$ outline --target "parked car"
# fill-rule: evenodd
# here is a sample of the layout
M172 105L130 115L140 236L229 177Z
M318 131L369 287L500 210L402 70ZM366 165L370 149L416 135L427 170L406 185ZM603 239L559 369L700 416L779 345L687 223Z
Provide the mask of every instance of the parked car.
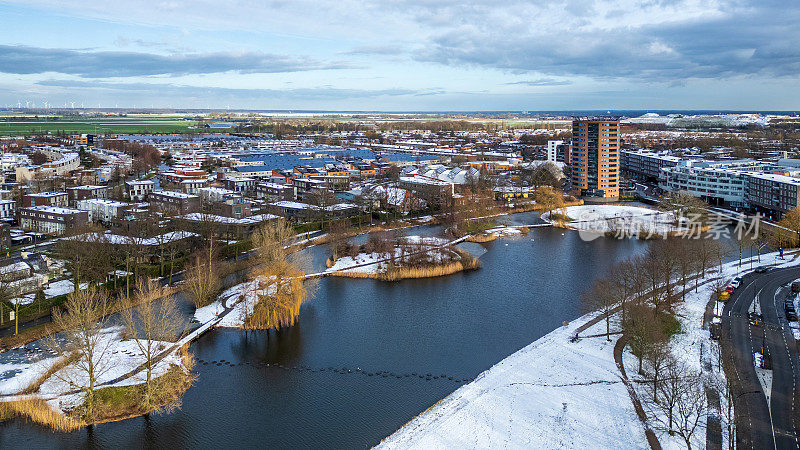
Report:
M741 282L741 277L735 277L730 284L731 287L737 288L740 286Z
M794 304L793 300L787 299L784 304L785 311L787 320L792 321L797 321L798 319L797 313Z
M731 294L735 291L735 287L731 285L730 285L726 287L725 291Z

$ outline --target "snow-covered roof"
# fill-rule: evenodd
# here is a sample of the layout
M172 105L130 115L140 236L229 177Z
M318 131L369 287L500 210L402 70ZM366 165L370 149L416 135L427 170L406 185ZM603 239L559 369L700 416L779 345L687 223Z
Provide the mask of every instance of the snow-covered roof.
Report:
M309 204L292 201L284 200L273 203L271 204L282 208L297 209L308 209L317 208L314 206Z
M21 208L24 210L55 214L60 214L65 215L70 214L82 213L86 212L76 209L59 207L43 205L29 207Z
M193 194L189 194L177 191L170 191L163 190L159 191L156 191L152 194L157 194L169 197L185 199L196 198L197 196Z
M21 261L6 266L0 267L0 274L6 274L30 269L30 266L26 263Z
M253 216L242 218L235 218L210 214L196 213L191 213L183 216L184 219L192 221L208 221L218 223L234 224L243 225L255 224L279 218L279 216L268 214L253 215Z

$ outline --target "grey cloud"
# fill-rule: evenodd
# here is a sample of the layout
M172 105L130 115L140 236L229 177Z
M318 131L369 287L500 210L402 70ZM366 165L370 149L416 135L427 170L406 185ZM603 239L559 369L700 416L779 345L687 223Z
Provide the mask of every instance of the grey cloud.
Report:
M514 73L535 72L558 76L588 76L596 78L624 78L642 81L668 81L697 78L720 78L755 75L774 77L796 77L800 70L800 7L796 3L772 1L758 3L731 1L721 9L726 13L688 20L675 20L630 27L627 23L603 27L578 27L548 34L516 24L497 29L469 19L468 24L434 33L429 46L415 52L412 56L418 61L439 63L454 66L477 66L501 69ZM569 6L579 7L579 2ZM736 8L744 4L747 8Z
M216 73L232 71L243 73L274 73L351 68L347 65L339 63L324 63L304 58L253 52L229 52L164 55L149 53L114 51L84 51L68 49L53 49L24 46L0 45L0 72L15 74L32 74L50 72L69 74L87 78L143 76L152 75L182 75Z

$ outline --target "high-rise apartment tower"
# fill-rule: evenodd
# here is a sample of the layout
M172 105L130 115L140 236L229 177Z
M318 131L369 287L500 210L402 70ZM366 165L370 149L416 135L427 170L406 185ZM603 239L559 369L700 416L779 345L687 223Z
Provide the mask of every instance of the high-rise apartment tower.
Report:
M571 173L572 188L577 191L586 199L602 199L606 201L612 201L618 199L619 195L620 148L619 127L619 120L602 119L588 119L574 120L572 124L572 134Z

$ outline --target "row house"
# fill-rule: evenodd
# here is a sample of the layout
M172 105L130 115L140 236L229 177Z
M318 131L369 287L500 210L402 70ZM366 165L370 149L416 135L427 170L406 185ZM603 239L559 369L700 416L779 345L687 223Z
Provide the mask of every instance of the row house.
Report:
M199 211L201 206L201 201L199 196L197 195L174 191L165 191L153 191L150 195L150 202L153 207L161 211L183 214Z
M252 178L242 177L227 177L223 181L225 188L230 190L234 192L241 193L251 192L255 190L256 180Z
M126 193L128 198L132 201L144 201L148 199L150 194L155 190L155 183L150 180L142 180L140 181L126 181Z
M296 188L297 198L303 199L309 195L327 190L327 183L323 180L307 178L296 178L291 184Z
M20 218L20 226L23 230L40 232L40 233L60 235L85 225L89 222L88 212L75 209L41 205L43 206L36 206L21 208L19 212Z
M291 185L293 181L297 178L297 174L290 170L273 169L270 177L270 182L281 184Z
M122 217L125 213L132 205L128 203L105 199L85 199L77 201L77 209L89 212L89 221L96 222L109 223L113 220Z
M376 168L373 165L361 162L359 163L354 163L353 165L354 169L358 171L358 173L361 178L374 177L378 173Z
M67 189L69 205L74 207L79 201L87 199L106 199L108 190L107 186L92 185L76 186Z
M303 166L294 166L292 171L296 176L298 178L309 178L312 176L317 176L324 175L324 172L317 168L305 165Z
M188 194L196 194L200 191L198 190L205 187L209 184L208 183L207 179L185 179L180 182L180 188L181 192Z
M68 194L65 192L41 192L24 195L23 199L22 207L46 206L59 207L68 207Z
M290 184L282 184L276 183L265 182L256 184L256 197L259 199L265 199L269 202L275 202L285 200L294 200L296 197L296 190L297 188Z

